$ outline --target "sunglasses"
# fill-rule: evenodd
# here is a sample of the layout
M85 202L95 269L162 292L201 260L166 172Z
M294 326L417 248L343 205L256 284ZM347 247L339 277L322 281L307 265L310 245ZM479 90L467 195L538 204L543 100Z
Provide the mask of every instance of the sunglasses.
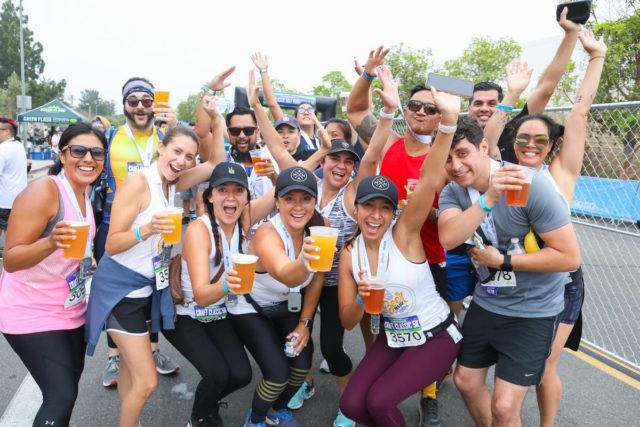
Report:
M104 160L106 155L106 151L104 148L94 147L91 148L80 145L68 145L62 149L61 152L68 150L73 158L82 159L86 156L87 152L90 152L93 159L99 161Z
M423 108L426 115L434 115L439 113L437 107L432 103L424 102L417 100L409 100L406 107L411 111L415 113L419 112Z
M255 132L257 128L255 127L230 127L229 126L228 131L231 136L239 136L242 131L246 136L252 136Z
M307 113L312 114L316 111L315 110L313 107L298 107L297 112L301 114Z
M139 99L134 97L130 98L126 98L126 102L129 106L133 108L137 107L139 103L142 103L143 107L146 108L150 108L153 104L154 100L150 98Z
M518 134L515 139L515 142L519 147L524 148L528 145L532 139L534 144L540 151L546 148L550 141L549 136L545 135L537 135L533 136L526 134Z

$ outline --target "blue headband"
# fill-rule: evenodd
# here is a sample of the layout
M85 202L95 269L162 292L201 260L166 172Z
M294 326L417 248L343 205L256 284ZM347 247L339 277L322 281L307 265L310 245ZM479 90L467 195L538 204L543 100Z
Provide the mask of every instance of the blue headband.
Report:
M141 80L132 80L125 85L122 92L123 98L123 103L131 93L138 92L143 92L148 94L154 98L154 91L153 86L149 83L145 81Z

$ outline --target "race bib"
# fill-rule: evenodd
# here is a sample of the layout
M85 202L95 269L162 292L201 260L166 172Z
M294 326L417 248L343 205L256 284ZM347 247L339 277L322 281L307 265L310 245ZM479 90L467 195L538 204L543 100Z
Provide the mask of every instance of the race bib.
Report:
M156 287L158 291L166 288L169 284L169 263L171 251L171 246L170 245L166 246L163 246L161 253L157 255L152 258L154 271L156 280Z
M144 168L144 166L142 162L127 162L127 176L131 176L131 175L140 171Z
M92 260L89 256L80 261L80 268L65 279L70 289L69 293L64 304L64 308L67 309L85 301L86 293L86 289L85 284L87 280L91 275Z
M202 307L194 303L194 314L195 319L199 321L204 323L208 323L214 321L225 319L227 316L227 310L224 304L218 305L211 305L206 307Z
M516 277L515 272L509 271L497 270L493 281L481 285L490 288L497 288L512 287L516 287Z
M417 316L412 316L405 318L384 318L384 328L389 347L398 348L418 346L424 344L427 339L424 333Z

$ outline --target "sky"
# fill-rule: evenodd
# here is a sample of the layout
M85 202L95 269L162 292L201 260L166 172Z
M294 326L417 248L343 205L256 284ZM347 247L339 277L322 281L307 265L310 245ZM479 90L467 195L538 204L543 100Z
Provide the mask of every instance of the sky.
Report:
M232 86L246 86L253 52L260 51L268 55L270 77L279 79L288 87L306 91L321 83L322 76L333 70L339 70L353 83L357 78L353 69L353 57L365 60L370 50L380 45L390 46L401 42L415 49L431 49L436 63L459 56L473 37L510 37L522 44L542 39L546 41L536 43L536 58L525 58L544 65L551 58L563 33L555 19L556 0L528 0L378 1L328 0L311 5L300 1L282 0L275 1L115 0L23 0L23 6L35 38L44 46L45 77L67 80L67 95L74 95L76 102L82 89L97 89L103 98L115 101L117 109L121 110L121 86L131 76L149 77L157 89L171 91L171 104L175 105L195 92L215 74L232 65L238 67L230 79ZM227 90L227 98L232 96L233 90Z

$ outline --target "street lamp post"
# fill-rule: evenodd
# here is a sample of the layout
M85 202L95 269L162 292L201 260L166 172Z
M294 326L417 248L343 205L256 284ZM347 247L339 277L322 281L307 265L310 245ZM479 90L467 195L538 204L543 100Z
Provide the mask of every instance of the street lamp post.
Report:
M20 23L19 27L20 33L20 51L21 73L21 112L24 113L27 111L26 106L26 89L25 74L24 51L23 21L23 11L22 0L20 0L19 5L19 13ZM26 134L24 126L21 126L20 128L23 141L26 142Z

